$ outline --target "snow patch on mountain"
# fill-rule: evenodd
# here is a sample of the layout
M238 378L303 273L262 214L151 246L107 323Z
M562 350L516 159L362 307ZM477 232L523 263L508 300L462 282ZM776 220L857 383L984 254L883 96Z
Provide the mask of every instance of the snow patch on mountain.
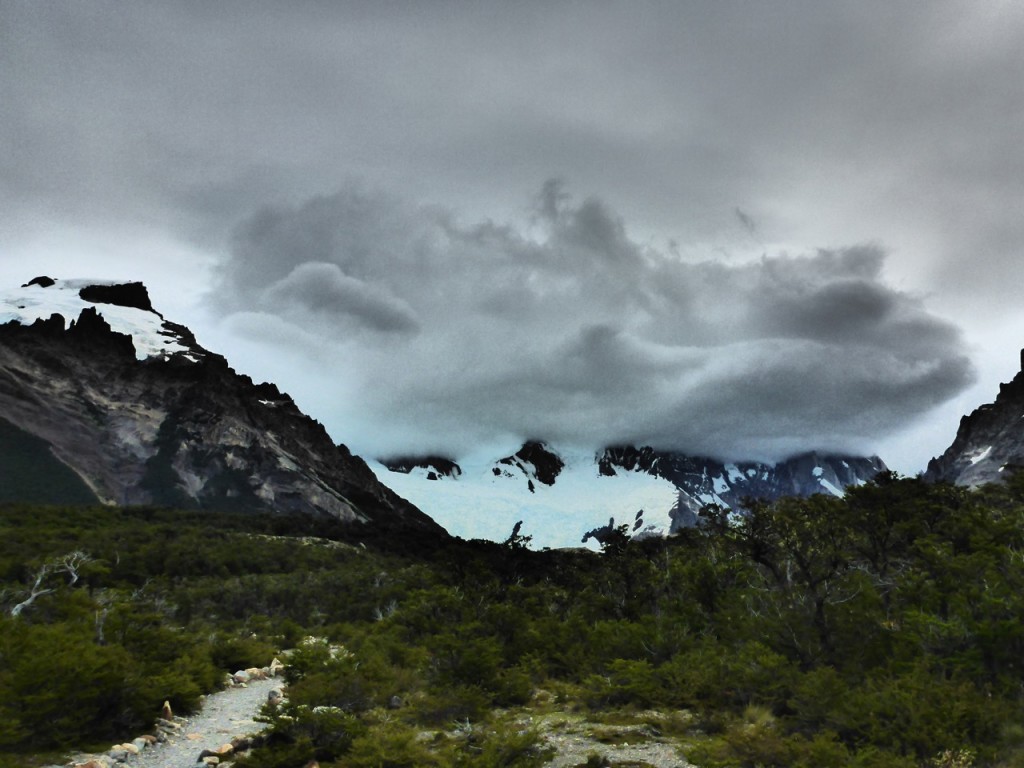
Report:
M0 291L0 325L13 322L23 325L30 325L37 321L45 321L57 313L64 318L65 326L78 318L84 308L92 308L105 319L113 331L131 336L137 359L142 360L152 357L165 358L178 355L194 362L198 359L194 350L184 344L178 332L156 311L109 303L91 301L82 297L82 291L96 286L109 287L120 285L115 281L89 280L53 280L38 278L27 285Z
M552 485L535 476L533 462L521 461L506 463L474 459L459 461L460 474L444 476L444 482L425 482L427 469L420 467L406 472L390 470L380 462L368 461L378 479L428 514L451 534L462 538L501 541L507 538L518 521L523 520L522 535L533 536L532 548L600 547L595 539L582 543L583 535L614 520L616 525L627 524L635 528L637 511L643 510L642 523L632 534L665 535L673 526L670 513L677 501L678 491L672 483L642 471L620 471L612 476L601 475L593 453L560 449L557 454L564 464Z

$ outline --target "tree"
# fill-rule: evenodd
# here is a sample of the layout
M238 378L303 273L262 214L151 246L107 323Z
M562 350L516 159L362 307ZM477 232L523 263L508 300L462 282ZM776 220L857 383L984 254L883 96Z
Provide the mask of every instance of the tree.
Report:
M61 585L59 581L54 584L54 577L62 575L67 577L66 586L73 587L81 578L83 568L94 560L84 551L76 550L46 562L37 570L30 587L28 597L14 605L10 611L10 617L18 618L24 610L29 607L41 596L55 592Z

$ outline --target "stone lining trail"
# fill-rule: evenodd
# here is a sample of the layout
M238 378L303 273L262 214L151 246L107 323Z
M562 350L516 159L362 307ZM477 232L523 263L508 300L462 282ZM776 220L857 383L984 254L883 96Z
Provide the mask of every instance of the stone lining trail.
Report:
M237 737L257 733L267 727L254 719L265 702L270 691L283 685L280 678L253 679L244 687L230 687L207 696L200 711L179 720L181 726L178 731L168 736L167 741L150 746L137 755L130 756L125 763L112 763L127 768L193 768L199 761L199 754L206 749L213 750ZM90 757L79 756L69 764L73 765L85 763Z

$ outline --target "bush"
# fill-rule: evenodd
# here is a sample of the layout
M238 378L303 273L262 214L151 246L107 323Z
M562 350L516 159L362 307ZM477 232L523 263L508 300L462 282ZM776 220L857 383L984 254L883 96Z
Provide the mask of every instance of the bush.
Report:
M6 724L2 731L9 747L22 743L35 747L56 747L75 744L87 738L113 737L126 725L134 725L142 714L131 710L131 658L123 648L98 646L81 631L63 624L47 626L29 626L17 621L6 621L4 628L4 649L2 655L6 669L2 680L5 690L0 691L0 717Z
M218 633L212 641L209 653L213 665L220 670L232 672L242 669L267 666L276 654L277 649L271 644L254 637L245 637L229 636Z
M438 759L417 736L417 729L398 723L392 722L354 740L350 751L342 764L351 768L414 768L421 766L438 766L443 764Z

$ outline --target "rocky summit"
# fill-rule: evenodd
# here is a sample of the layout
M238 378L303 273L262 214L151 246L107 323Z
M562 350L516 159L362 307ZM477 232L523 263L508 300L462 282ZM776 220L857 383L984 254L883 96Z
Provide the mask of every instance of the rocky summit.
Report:
M54 464L69 468L101 503L126 505L149 504L186 508L293 513L327 516L341 520L442 533L440 526L379 482L363 461L332 441L322 425L302 413L290 397L272 384L258 384L234 371L223 357L202 348L187 328L167 321L152 308L146 288L138 283L100 283L40 278L0 295L0 417L5 449L0 451L0 478L22 482L27 471L43 475L28 479L27 487L47 487ZM56 461L12 468L19 441L45 444Z
M1003 480L1011 473L1024 468L1024 349L1021 355L1021 371L1008 383L1001 383L996 401L981 406L962 418L954 441L942 455L930 461L925 474L926 479L936 482L942 481L972 487Z

